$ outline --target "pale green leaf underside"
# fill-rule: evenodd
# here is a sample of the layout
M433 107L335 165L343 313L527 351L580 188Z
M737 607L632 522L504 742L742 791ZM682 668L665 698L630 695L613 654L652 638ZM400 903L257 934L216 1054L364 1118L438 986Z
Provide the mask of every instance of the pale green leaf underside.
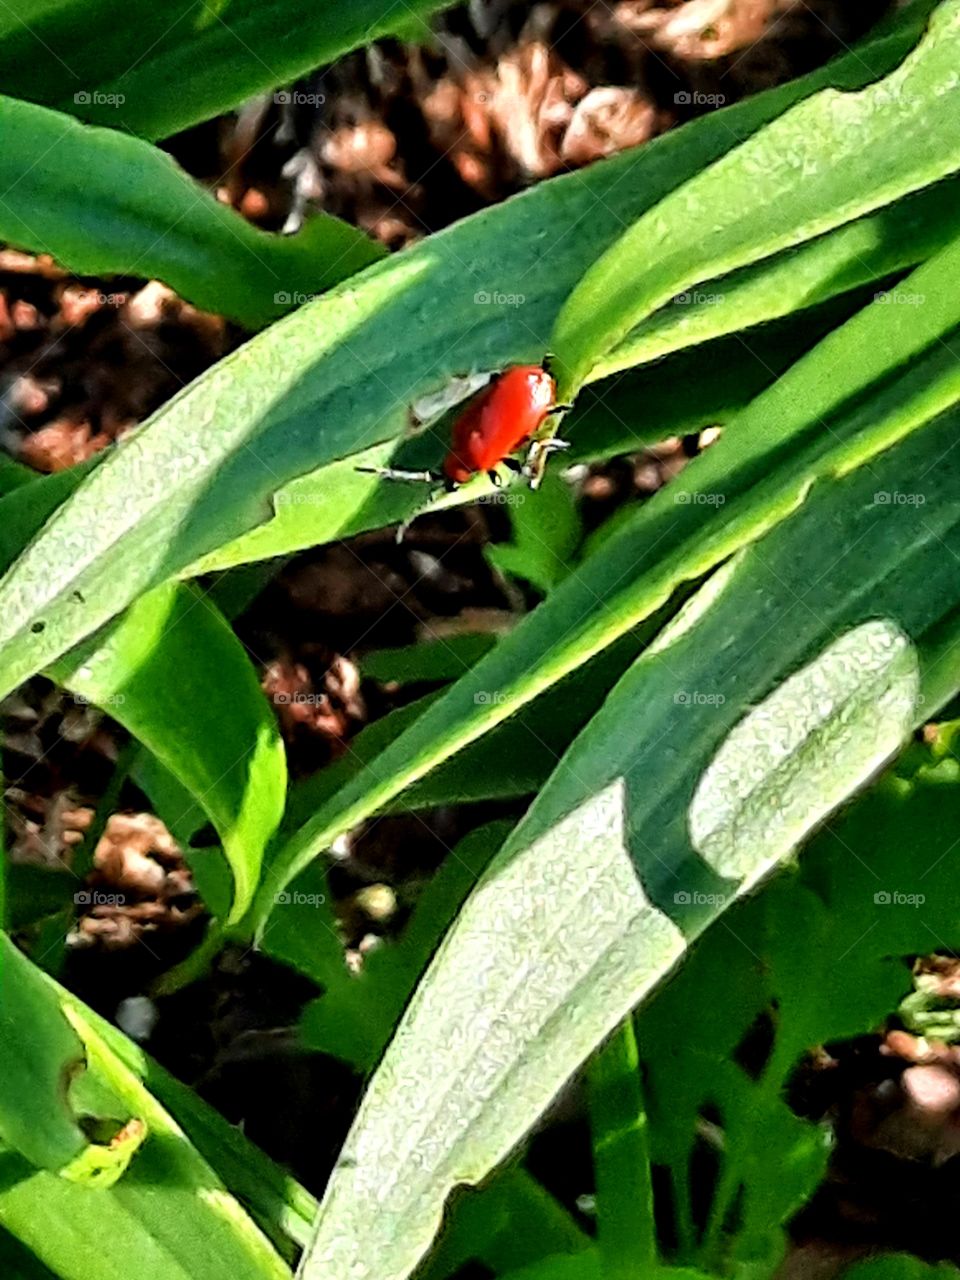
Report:
M462 912L453 931L418 991L366 1096L321 1210L321 1229L298 1273L305 1280L405 1276L438 1229L445 1192L458 1182L477 1183L517 1142L516 1115L536 1116L542 1105L542 1081L560 1068L564 1076L580 1062L584 1036L593 1044L610 1028L604 1005L624 992L637 993L649 987L684 949L681 932L648 903L632 867L624 836L621 788L615 784L563 820L549 835L510 860L498 859ZM557 987L569 992L587 988L606 995L571 1021L556 1009ZM362 1261L352 1227L375 1199L380 1211L367 1221ZM463 964L473 973L480 1004L462 982ZM424 1178L430 1194L421 1200Z
M808 829L812 812L830 812L851 790L851 778L862 779L897 750L912 727L918 706L919 680L915 654L908 638L893 624L878 618L844 634L825 650L817 664L790 677L733 729L702 776L689 810L690 842L719 876L749 882L756 850L764 850L764 861L787 854Z

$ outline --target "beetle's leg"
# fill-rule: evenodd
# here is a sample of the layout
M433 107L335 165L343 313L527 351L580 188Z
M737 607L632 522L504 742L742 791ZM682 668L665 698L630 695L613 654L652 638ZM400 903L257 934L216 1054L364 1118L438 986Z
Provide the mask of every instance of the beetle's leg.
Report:
M527 478L531 489L536 490L541 485L547 460L551 453L561 451L570 447L570 442L552 436L546 438L534 439L531 443L522 471Z
M521 471L523 476L529 481L531 489L535 487L534 480L542 470L546 457L542 441L534 438L530 443Z

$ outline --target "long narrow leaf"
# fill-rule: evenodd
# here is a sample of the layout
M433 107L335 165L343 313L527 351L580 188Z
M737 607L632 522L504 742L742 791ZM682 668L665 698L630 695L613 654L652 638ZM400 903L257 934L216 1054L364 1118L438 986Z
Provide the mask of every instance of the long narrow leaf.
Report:
M282 5L246 0L220 0L198 6L194 0L166 0L161 6L145 0L71 0L49 4L48 0L27 0L0 13L0 84L5 92L71 112L85 120L108 125L156 140L237 106L253 94L278 87L375 38L402 30L445 4L445 0L405 0L401 7L386 0L288 0Z
M69 1083L85 1066L85 1047L65 1018L40 973L4 934L0 931L0 1139L34 1166L52 1171L50 1176L107 1185L121 1175L143 1136L143 1123L139 1116L113 1148L89 1143L68 1094Z
M216 826L235 881L230 919L242 917L256 889L265 848L283 814L286 788L286 761L275 718L261 690L251 660L219 611L199 590L170 583L147 594L115 625L53 668L54 677L117 719L172 773Z
M960 166L960 83L955 72L960 54L960 2L945 0L932 18L928 34L903 65L885 79L852 95L827 90L790 110L633 224L584 277L558 315L551 346L556 355L560 399L570 399L600 358L621 342L635 325L681 291L811 239L952 173Z
M283 1280L291 1275L279 1256L174 1122L97 1033L75 1004L63 1005L86 1048L94 1083L101 1096L114 1096L145 1118L149 1135L124 1176L110 1189L86 1189L34 1168L8 1148L0 1148L0 1223L62 1280L124 1280L132 1274L150 1275L151 1280L190 1280L199 1273L214 1280Z
M818 304L822 300L918 264L947 244L960 230L960 180L954 177L758 264L706 282L683 293L632 330L620 344L597 361L590 375L606 374L652 360L725 332L737 332ZM907 300L895 285L883 293L890 306Z
M261 327L376 260L383 253L365 234L324 213L310 220L299 234L287 237L258 230L191 179L167 154L120 131L84 127L67 115L0 96L0 238L24 249L47 253L68 270L82 275L158 277L197 306L223 313L253 329Z

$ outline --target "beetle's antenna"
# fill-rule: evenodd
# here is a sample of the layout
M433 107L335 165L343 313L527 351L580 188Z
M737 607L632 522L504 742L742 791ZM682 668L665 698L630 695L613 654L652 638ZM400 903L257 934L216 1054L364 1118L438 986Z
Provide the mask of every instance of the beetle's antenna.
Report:
M436 472L429 470L420 471L399 469L386 467L376 467L358 466L353 469L358 473L373 474L387 479L404 482L436 483L444 478Z
M419 471L382 467L358 467L353 470L367 474L374 474L386 479L405 482L431 483L438 486L417 509L399 525L395 538L397 544L402 543L406 533L414 521L422 514L444 493L456 488L455 483L441 473L429 470Z

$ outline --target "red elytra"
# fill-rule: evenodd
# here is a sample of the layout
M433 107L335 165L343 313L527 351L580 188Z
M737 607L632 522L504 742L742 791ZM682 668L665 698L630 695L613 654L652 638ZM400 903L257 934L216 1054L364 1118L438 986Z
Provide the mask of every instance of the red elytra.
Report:
M450 451L443 462L443 475L450 484L462 484L476 474L493 470L534 435L555 407L556 385L554 378L539 365L523 365L510 368L496 378L474 398L454 424Z

